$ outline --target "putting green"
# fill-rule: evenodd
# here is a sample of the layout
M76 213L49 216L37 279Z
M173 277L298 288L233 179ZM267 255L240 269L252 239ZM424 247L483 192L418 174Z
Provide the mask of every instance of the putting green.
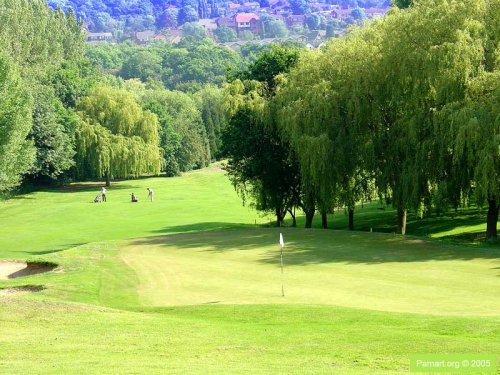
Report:
M471 252L456 246L447 246L425 241L378 234L296 229L282 229L286 240L284 256L286 298L281 298L281 277L279 263L278 229L244 230L175 235L134 240L121 247L119 253L122 260L135 271L139 282L137 289L141 304L149 306L212 304L324 304L383 311L446 315L495 316L500 310L500 259L493 253L477 251Z

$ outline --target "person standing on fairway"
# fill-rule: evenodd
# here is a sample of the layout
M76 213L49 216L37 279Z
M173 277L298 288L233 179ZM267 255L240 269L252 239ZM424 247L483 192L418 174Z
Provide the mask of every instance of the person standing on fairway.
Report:
M106 188L104 187L103 186L101 190L102 202L106 202L107 201L106 198Z
M148 193L148 199L152 202L153 202L154 196L154 194L153 189L152 189L148 187L147 189Z

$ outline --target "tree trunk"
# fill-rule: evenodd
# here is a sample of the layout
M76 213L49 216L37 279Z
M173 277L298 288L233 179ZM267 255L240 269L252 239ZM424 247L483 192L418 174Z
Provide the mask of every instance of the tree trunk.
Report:
M322 213L321 211L322 221L322 229L327 229L328 227L328 222L327 213L328 212L324 211Z
M296 214L295 216L294 210L290 209L288 211L290 215L292 218L292 227L296 227L297 225L296 218Z
M109 187L110 185L110 178L109 174L106 174L106 178L105 176L106 182L106 187Z
M281 210L277 209L276 208L276 213L277 223L277 227L282 227L285 215L286 215L286 210L285 213L282 213Z
M348 209L349 221L349 229L350 231L354 230L354 208L350 208Z
M407 210L402 208L398 208L397 212L398 216L398 226L397 230L399 234L405 235L407 233L406 232Z
M312 209L306 210L305 211L306 219L305 228L311 228L312 226L313 219L315 214L315 210L313 207Z
M487 216L487 220L486 239L488 240L497 241L497 224L499 216L499 211L500 205L497 204L496 199L488 200L489 206Z

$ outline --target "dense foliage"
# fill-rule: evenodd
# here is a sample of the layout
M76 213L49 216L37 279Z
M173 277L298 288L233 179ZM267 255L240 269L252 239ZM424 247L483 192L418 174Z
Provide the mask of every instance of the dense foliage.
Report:
M239 64L239 56L231 51L218 47L211 41L196 37L176 47L165 44L141 47L130 44L85 46L81 26L72 12L53 11L43 0L29 1L6 0L0 4L0 159L0 193L6 193L23 183L27 186L64 181L70 179L105 179L108 183L114 178L128 178L148 174L158 174L163 171L170 175L201 167L220 155L220 133L226 122L222 91L218 86L203 86L207 84L222 84L228 67ZM190 94L170 90L166 88L186 90Z
M155 43L142 47L131 43L84 45L82 27L72 12L51 9L43 0L4 0L0 5L0 193L11 191L21 184L43 184L75 179L112 179L164 173L168 176L203 166L216 159L228 157L227 173L241 195L259 209L274 212L280 226L288 213L295 217L295 209L303 210L309 227L316 211L321 212L325 228L327 214L342 208L349 216L349 229L353 229L356 204L377 197L398 209L397 230L405 234L407 210L423 215L474 203L488 207L486 238L496 239L500 202L500 0L446 0L394 1L397 6L386 17L353 28L345 37L334 39L320 50L306 51L293 46L245 45L239 53L216 45L197 24L186 24L187 34L179 44ZM127 11L139 13L163 7L165 2L129 2L118 10L121 2L103 2L100 10L119 18ZM207 2L184 1L178 5L204 13L213 11ZM348 6L378 6L380 2L354 0ZM231 40L235 36L222 29L218 39ZM311 27L318 27L323 21L310 16ZM57 2L64 9L71 6L70 1ZM274 30L270 22L264 33ZM299 0L293 6L305 6ZM92 8L92 1L82 5Z
M324 198L353 209L353 204L369 191L372 178L379 194L398 208L398 229L404 235L408 208L424 213L447 206L456 207L474 197L481 203L487 200L489 208L487 238L496 238L499 201L499 140L500 128L498 112L499 67L492 57L499 54L498 1L447 1L430 0L420 2L407 10L392 13L381 21L364 26L344 38L332 41L326 49L306 55L280 88L275 105L279 114L283 137L290 140L297 152L303 174Z
M192 91L205 84L213 84L220 85L224 82L227 71L241 66L242 62L240 57L236 52L217 45L211 39L205 39L201 36L191 36L178 45L159 43L148 46L139 46L126 43L117 45L111 44L100 44L87 46L86 56L96 65L106 71L117 71L119 76L125 79L139 79L144 82L153 81L161 81L166 88L187 91Z
M407 210L414 210L422 215L475 201L488 207L486 238L496 239L500 197L499 157L500 143L499 89L500 85L499 0L487 1L425 0L407 7L401 2L402 11L395 9L385 18L352 30L346 37L334 40L324 49L302 54L299 64L287 74L274 74L272 59L260 59L246 73L249 77L269 72L269 78L261 80L277 94L271 96L248 91L244 102L247 106L260 97L258 110L244 112L249 128L263 121L262 129L275 129L276 123L280 132L280 145L289 144L299 163L302 189L302 207L307 214L308 203L321 211L330 212L336 207L345 207L349 214L349 228L354 229L354 212L356 204L377 195L398 209L398 232L405 234ZM256 153L248 160L255 164L258 160L267 161L266 152ZM236 173L233 166L229 171L241 179L246 173L243 167ZM262 185L262 181L247 180L253 191ZM243 120L237 112L229 122L236 125ZM242 158L237 155L231 155L230 166ZM289 210L297 203L289 201Z

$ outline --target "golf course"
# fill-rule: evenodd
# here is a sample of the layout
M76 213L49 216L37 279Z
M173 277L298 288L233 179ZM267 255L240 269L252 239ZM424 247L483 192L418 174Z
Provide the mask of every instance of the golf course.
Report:
M460 240L460 233L481 231L483 218L476 212L458 214L444 226L438 226L439 218L409 221L407 237L391 233L395 218L393 209L379 210L376 202L357 208L360 231L347 231L347 218L341 210L329 217L331 230L322 230L316 221L311 229L272 226L268 217L243 205L222 169L217 165L173 178L158 177L113 182L107 192L107 203L91 203L103 184L83 182L21 195L0 203L0 271L0 366L0 374L84 373L89 374L240 374L393 374L408 373L411 354L500 353L500 250L497 245ZM281 277L279 234L284 236L284 273ZM155 189L154 203L147 200L147 187ZM130 203L130 193L138 195L139 203ZM442 239L455 231L458 240Z

